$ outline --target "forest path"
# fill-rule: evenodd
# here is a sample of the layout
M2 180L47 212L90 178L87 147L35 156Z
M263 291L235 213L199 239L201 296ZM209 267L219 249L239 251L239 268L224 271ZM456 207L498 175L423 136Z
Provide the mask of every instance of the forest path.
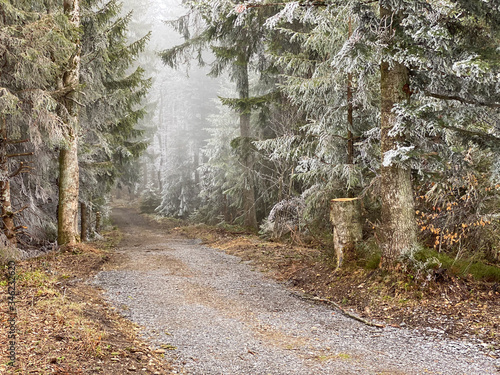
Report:
M201 245L196 241L170 235L156 223L147 220L132 208L115 207L112 216L113 223L119 227L124 235L114 258L95 278L94 283L105 290L106 297L126 317L144 327L143 335L152 345L165 348L165 357L177 365L178 373L201 374L245 375L400 374L457 374L477 375L498 374L498 363L470 343L424 337L408 330L389 327L384 329L373 328L348 318L326 306L313 304L295 297L282 285L266 278L241 259Z

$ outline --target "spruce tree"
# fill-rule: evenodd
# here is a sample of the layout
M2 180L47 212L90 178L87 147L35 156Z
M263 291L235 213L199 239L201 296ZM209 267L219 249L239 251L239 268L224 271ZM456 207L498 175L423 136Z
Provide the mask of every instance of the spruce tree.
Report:
M79 123L79 116L80 106L78 93L80 81L81 42L79 36L75 36L74 41L75 49L66 66L65 70L58 80L57 87L66 92L65 96L61 98L60 115L65 125L65 141L59 155L59 194L58 217L58 245L72 245L78 241L78 230L77 226L78 220L79 178L78 153ZM65 15L71 24L76 29L80 27L81 8L79 0L64 0L63 6Z
M45 4L31 4L24 2L1 2L0 7L2 15L0 22L0 44L2 64L0 79L0 113L2 128L2 185L4 229L12 242L16 242L18 234L25 228L31 237L41 239L45 236L44 229L52 219L40 208L52 195L48 174L44 173L51 167L47 161L53 158L50 149L61 142L64 131L63 122L58 113L58 102L69 93L57 84L63 70L75 49L73 38L77 37L77 31L64 15L62 5L58 3L48 9ZM36 174L23 174L31 170L37 170ZM15 218L19 215L24 215L22 222ZM36 157L29 158L34 152Z
M80 144L80 167L82 171L80 199L85 205L89 204L96 211L102 212L106 207L108 194L118 180L131 184L137 176L133 176L130 170L134 162L148 146L142 139L143 133L139 126L146 112L142 102L150 87L151 80L146 78L143 68L134 65L136 58L144 49L149 39L149 33L130 43L127 39L127 32L133 13L120 16L121 2L113 0L101 6L99 2L90 0L85 2L82 23L84 34L82 41L83 47L83 54L81 74L81 82L85 85L83 102L85 106L81 112L81 123L85 131Z
M259 97L251 97L251 90L249 82L249 74L252 69L264 67L263 43L266 33L263 23L264 17L259 13L242 20L234 11L231 3L225 2L217 4L208 1L205 3L187 2L190 13L173 23L177 30L187 38L183 44L163 52L162 57L165 63L175 67L190 52L196 52L200 59L202 55L203 46L209 46L215 56L216 60L212 63L210 75L219 77L225 70L229 71L230 77L236 84L237 98L222 98L222 102L230 106L239 113L239 137L233 141L232 145L237 148L242 170L241 194L242 198L243 220L244 225L251 228L257 229L255 172L255 154L252 142L256 139L256 134L252 134L251 117L252 110L259 106L263 100ZM195 35L190 35L190 22L192 17L200 19Z
M401 2L381 1L376 4L357 1L335 2L307 4L291 3L285 5L279 16L271 20L274 25L296 19L314 30L324 30L324 46L340 33L327 31L345 28L341 18L328 18L343 11L354 24L353 32L340 49L330 49L328 59L334 80L348 72L364 72L355 83L361 100L370 96L363 94L363 84L379 81L380 92L372 97L381 104L375 113L381 120L378 134L370 130L365 133L366 141L381 139L378 145L372 142L381 152L378 160L366 160L368 167L377 174L382 205L381 221L383 258L384 266L391 269L405 256L411 256L416 240L413 185L415 176L438 172L444 165L439 161L455 147L450 138L460 137L465 141L493 150L498 146L498 129L494 124L498 106L498 57L498 23L499 11L492 4L479 1L466 2L414 1ZM312 95L308 98L311 103L332 93L317 90L310 84L306 84L303 77L290 77L284 90L297 85L297 94L302 90ZM300 60L300 53L294 60L295 68L312 78L308 81L312 83L319 72L317 65L307 72L308 58ZM323 108L323 114L331 113L337 108L330 105ZM365 146L361 143L360 156L366 159ZM258 4L248 4L247 8L266 6ZM318 54L326 52L319 44ZM294 33L292 37L301 38L300 33ZM310 41L307 31L303 39Z

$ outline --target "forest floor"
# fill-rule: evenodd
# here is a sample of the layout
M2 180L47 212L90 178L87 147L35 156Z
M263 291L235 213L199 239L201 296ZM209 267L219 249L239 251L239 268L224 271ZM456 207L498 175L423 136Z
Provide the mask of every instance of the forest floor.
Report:
M355 259L347 259L340 270L334 273L337 263L321 249L276 242L265 241L253 235L244 235L204 226L177 227L173 229L191 238L202 238L205 245L217 248L251 262L267 275L291 288L311 296L329 300L369 321L374 320L393 327L414 329L441 337L471 340L478 343L488 350L492 356L500 357L500 283L496 281L477 281L471 274L464 277L439 272L427 274L416 278L412 275L401 271L394 274L389 274L379 269L366 269L359 266Z
M108 263L121 236L118 230L106 233L107 240L90 244L81 244L73 248L22 261L16 262L16 341L15 351L16 359L13 367L9 363L7 328L8 310L7 299L2 296L0 304L0 374L55 374L62 375L91 374L122 375L128 372L140 371L144 374L170 374L170 365L162 359L162 354L154 351L138 334L139 327L123 317L109 304L105 301L100 290L85 282L100 271L104 265ZM0 283L2 292L7 290L8 281L6 275L7 267L3 267Z
M207 245L238 257L256 269L267 278L275 279L288 289L305 296L315 296L337 302L343 309L357 314L367 320L382 323L392 330L419 332L434 340L451 339L470 342L498 365L500 354L500 289L498 284L442 275L434 280L414 280L403 274L388 275L378 270L366 270L349 263L337 274L332 273L334 266L321 250L282 243L265 241L253 235L199 225L191 226L167 219L142 218L142 225L173 238L200 238ZM108 234L108 240L91 246L81 245L71 250L17 263L17 324L18 334L16 351L17 359L15 368L7 366L7 347L1 346L0 373L39 374L105 374L114 375L131 373L166 374L183 372L182 366L169 364L176 356L173 345L161 345L144 336L140 326L123 317L133 317L125 305L116 309L95 285L87 281L98 277L100 271L111 272L130 269L123 262L123 252L115 250L122 241L120 231L115 230ZM347 353L335 353L329 356L323 353L315 359L323 364L331 360L350 360ZM0 342L6 342L7 314L2 314L3 323L0 329ZM180 276L187 277L181 263L170 264ZM149 243L146 235L131 240L139 243ZM128 217L140 217L134 210L128 212ZM7 312L7 307L3 299L0 311ZM7 285L7 279L2 275L2 286ZM249 348L247 355L254 357L255 353ZM392 371L384 374L413 373Z

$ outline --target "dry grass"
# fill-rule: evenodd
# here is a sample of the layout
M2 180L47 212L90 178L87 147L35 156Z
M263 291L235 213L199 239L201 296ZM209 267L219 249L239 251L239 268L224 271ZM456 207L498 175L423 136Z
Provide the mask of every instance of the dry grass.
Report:
M109 251L120 237L118 232L109 233L108 241L100 243L99 247L83 244L38 258L16 263L16 305L17 311L16 326L17 330L16 359L14 366L8 364L8 349L5 344L0 347L1 358L0 367L0 374L92 374L121 375L134 371L144 374L170 374L170 367L142 341L136 336L140 328L119 315L101 299L101 292L83 282L99 271L101 267L113 254ZM0 343L7 343L7 324L8 314L6 298L2 298L1 310ZM2 291L6 293L7 279L5 271L0 280Z

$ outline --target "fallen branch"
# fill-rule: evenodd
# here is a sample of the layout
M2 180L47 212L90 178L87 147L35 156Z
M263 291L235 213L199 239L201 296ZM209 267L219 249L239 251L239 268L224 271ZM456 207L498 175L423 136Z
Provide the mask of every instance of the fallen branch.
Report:
M333 306L342 312L346 316L362 323L369 326L379 328L385 328L385 325L372 322L366 320L354 314L349 312L343 308L335 302L327 299L316 297L310 297L306 295L300 294L296 292L290 292L295 296L304 300L319 302L325 303Z

